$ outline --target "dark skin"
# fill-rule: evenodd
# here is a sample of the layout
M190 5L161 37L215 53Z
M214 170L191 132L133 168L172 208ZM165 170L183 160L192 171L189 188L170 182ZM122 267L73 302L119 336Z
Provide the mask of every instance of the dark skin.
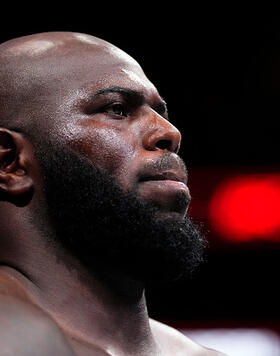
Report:
M132 289L137 296L128 304L117 298L111 290L92 277L90 283L78 277L77 270L87 276L80 263L69 256L63 256L67 264L61 264L51 247L46 245L42 236L29 222L27 217L39 207L43 210L42 179L32 143L21 133L13 129L27 123L32 125L42 134L49 134L115 176L123 190L136 192L140 196L159 205L159 215L183 217L187 210L187 205L178 209L174 197L180 191L188 195L186 174L180 170L180 164L171 171L180 181L173 180L140 182L139 175L146 162L158 159L165 151L171 154L176 162L181 139L180 133L168 120L166 105L153 84L149 81L136 61L120 50L108 43L87 35L68 33L44 33L13 40L0 46L0 63L8 63L14 74L19 66L24 67L24 76L16 83L16 75L7 77L3 74L8 99L14 94L13 108L17 114L11 114L8 104L0 109L2 117L10 117L6 122L3 118L0 130L0 213L1 225L0 276L1 280L0 299L1 314L12 326L5 347L20 355L143 355L219 355L218 352L204 349L173 329L148 318L143 286L135 282ZM120 286L125 286L127 282L126 276L118 276ZM46 214L45 224L47 232L52 233ZM7 322L0 326L0 336L7 328ZM32 337L34 327L39 337ZM51 342L39 341L51 338ZM38 342L41 346L39 354Z

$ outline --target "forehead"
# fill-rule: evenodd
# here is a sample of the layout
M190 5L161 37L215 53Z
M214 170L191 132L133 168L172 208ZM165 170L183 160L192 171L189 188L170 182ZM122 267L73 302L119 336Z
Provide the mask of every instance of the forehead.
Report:
M80 34L59 34L32 36L1 45L2 63L6 65L2 72L6 79L6 90L10 90L11 95L18 99L13 101L13 105L19 103L22 114L24 107L28 113L32 112L38 121L45 118L48 126L64 118L69 118L69 114L74 113L73 108L78 102L91 97L96 92L109 87L123 87L141 92L144 97L160 97L155 87L147 78L139 64L130 56L118 48L104 41L91 36Z
M144 72L138 63L124 52L114 48L109 51L105 51L93 56L94 57L88 56L86 62L83 66L83 73L78 69L76 73L76 79L80 84L76 87L80 95L85 96L94 94L94 92L102 89L116 86L123 87L141 92L145 96L149 97L150 96L158 95L156 88L146 76Z
M53 91L75 87L77 89L86 88L90 85L96 85L97 90L107 86L118 85L133 86L148 90L155 90L154 86L146 77L139 64L129 55L117 47L105 41L95 37L79 33L58 33L54 32L28 36L9 41L1 45L1 57L3 57L5 63L12 63L11 65L23 79L28 79L28 84L33 84L38 88L40 86Z
M65 59L63 67L63 73L58 75L61 77L62 90L55 89L56 94L51 96L55 99L55 106L50 110L55 110L55 114L49 126L48 126L54 136L58 135L63 139L71 139L79 134L81 128L79 124L80 116L87 104L92 102L95 93L99 92L107 88L118 87L132 90L141 94L148 102L156 102L162 100L156 88L146 76L140 65L131 57L124 52L115 47L107 48L107 47L100 51L90 50L87 48L79 53L75 53Z

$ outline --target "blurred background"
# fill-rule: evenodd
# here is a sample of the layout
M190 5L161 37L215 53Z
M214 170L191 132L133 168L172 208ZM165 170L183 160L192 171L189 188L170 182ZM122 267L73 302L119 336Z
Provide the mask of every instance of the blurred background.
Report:
M276 16L274 10L212 7L182 8L176 4L165 6L139 3L105 5L105 9L94 4L82 3L58 8L50 4L40 4L40 8L14 8L6 13L9 21L1 24L1 42L15 37L43 31L76 31L95 35L115 44L133 56L141 65L168 104L170 119L181 130L183 137L181 155L189 168L189 183L193 199L190 210L191 217L201 226L209 242L205 262L187 283L175 283L167 288L152 288L147 291L148 306L151 316L174 326L202 344L221 350L232 356L280 356L280 291L278 287L280 266L280 130L280 16Z

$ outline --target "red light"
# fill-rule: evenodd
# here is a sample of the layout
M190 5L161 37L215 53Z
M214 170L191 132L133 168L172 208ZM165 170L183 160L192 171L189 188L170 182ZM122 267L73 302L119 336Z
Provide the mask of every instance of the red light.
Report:
M227 180L221 184L215 192L211 200L209 207L209 215L211 223L215 231L225 238L236 241L248 241L258 239L268 239L280 237L280 177L275 175L253 175L249 176L241 176Z

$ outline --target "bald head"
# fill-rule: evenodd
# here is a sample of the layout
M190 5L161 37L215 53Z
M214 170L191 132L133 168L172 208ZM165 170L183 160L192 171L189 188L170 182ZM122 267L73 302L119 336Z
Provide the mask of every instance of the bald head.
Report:
M86 77L90 72L95 74L94 80L102 85L106 85L107 73L113 67L121 63L123 74L129 74L130 68L126 68L125 62L129 67L140 68L137 62L124 52L113 45L101 39L86 34L66 32L46 32L18 38L6 42L0 45L0 127L16 130L29 134L31 126L33 132L38 127L41 132L45 124L51 124L51 119L56 116L55 108L61 105L62 99L71 100L67 95L71 89L73 98L74 92L82 94L82 83L87 84L91 79Z
M77 46L77 44L87 46L94 46L98 48L112 46L107 42L101 39L88 35L79 33L65 32L47 32L45 33L40 33L22 37L16 38L8 41L0 45L1 53L1 57L7 57L12 58L14 57L25 56L29 58L42 56L49 52L53 49L58 50L63 50L65 46L70 47Z

